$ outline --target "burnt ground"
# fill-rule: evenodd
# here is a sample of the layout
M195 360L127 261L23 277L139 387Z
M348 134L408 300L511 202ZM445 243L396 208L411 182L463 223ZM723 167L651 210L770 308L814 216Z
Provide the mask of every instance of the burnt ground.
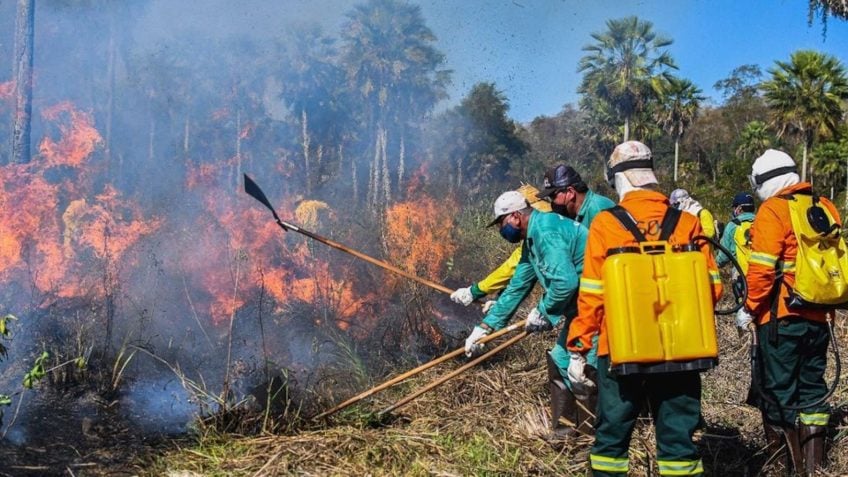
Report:
M28 400L17 419L8 429L5 438L0 441L0 476L102 476L136 475L144 470L145 464L156 454L175 447L186 434L183 424L157 422L146 417L144 411L128 411L133 408L125 395L108 402L94 392L81 389L70 389L62 392L48 391L28 392L23 398ZM7 429L15 411L14 406L5 411L3 430Z

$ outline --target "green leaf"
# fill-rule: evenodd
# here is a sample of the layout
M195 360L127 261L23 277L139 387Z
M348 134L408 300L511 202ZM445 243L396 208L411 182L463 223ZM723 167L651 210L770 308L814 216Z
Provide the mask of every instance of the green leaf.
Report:
M0 394L0 406L10 406L12 402L12 400L10 396L4 394Z
M18 319L12 314L8 314L0 318L0 334L4 337L8 337L10 330L8 322Z

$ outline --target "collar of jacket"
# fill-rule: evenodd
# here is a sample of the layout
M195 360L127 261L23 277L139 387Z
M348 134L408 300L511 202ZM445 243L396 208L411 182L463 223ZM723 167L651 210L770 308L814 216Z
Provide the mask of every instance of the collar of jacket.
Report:
M668 199L665 195L660 192L651 190L639 189L627 193L620 202L620 205L626 208L627 203L649 201L662 203L669 207L670 205Z
M790 186L784 188L779 191L775 195L775 197L785 195L796 193L812 193L812 184L808 182L800 182L800 183Z

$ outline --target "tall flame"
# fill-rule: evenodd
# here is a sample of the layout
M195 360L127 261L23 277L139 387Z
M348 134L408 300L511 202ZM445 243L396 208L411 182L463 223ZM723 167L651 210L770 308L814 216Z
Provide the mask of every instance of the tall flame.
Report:
M77 110L67 101L45 110L43 116L54 123L60 134L58 138L46 137L41 143L40 154L27 164L11 164L0 167L0 182L4 191L0 198L0 273L5 282L32 283L39 292L57 297L102 296L106 293L102 277L103 266L112 266L125 259L128 252L141 238L157 229L161 222L156 219L143 219L138 207L123 199L113 187L106 186L100 194L95 194L88 181L79 180L83 174L82 166L86 165L102 139L94 126L91 115ZM71 167L70 171L63 170L52 174L46 173L58 166Z

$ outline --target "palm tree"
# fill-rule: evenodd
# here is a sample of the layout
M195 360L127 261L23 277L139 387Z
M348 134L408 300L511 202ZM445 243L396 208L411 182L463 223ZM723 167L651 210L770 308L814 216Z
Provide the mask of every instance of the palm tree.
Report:
M745 160L758 154L773 146L774 142L766 124L762 121L755 120L746 124L739 137L739 143L736 151L737 155L742 157Z
M660 94L660 101L654 114L664 131L672 135L675 139L674 182L678 181L679 143L688 127L695 119L698 113L701 103L705 98L701 95L702 91L689 80L675 77L671 77L662 87Z
M426 25L420 7L396 0L371 0L356 6L347 15L347 21L341 33L342 43L341 53L342 67L345 71L350 89L359 101L361 121L366 127L364 139L371 141L369 147L374 159L371 166L369 195L374 205L381 194L388 203L391 188L387 152L388 144L399 153L397 164L400 178L403 165L404 144L407 126L416 126L420 119L429 113L437 102L446 96L446 87L449 80L449 71L438 69L444 64L444 55L433 47L437 38ZM395 136L399 136L399 142L390 142Z
M773 77L762 84L765 99L772 112L773 120L781 136L787 133L797 133L803 143L802 180L806 180L808 152L817 138L834 136L843 115L843 103L848 97L848 80L843 65L833 56L810 50L799 50L792 54L789 62L776 61L776 66L768 71Z
M624 140L629 140L631 119L636 114L644 110L646 103L656 97L662 79L667 77L667 70L676 67L672 58L665 48L673 41L657 35L653 30L653 23L632 16L616 20L607 20L607 32L591 34L596 43L582 47L588 54L580 60L578 68L584 75L579 91L586 96L593 96L608 104L624 120Z
M808 13L808 20L811 24L815 14L821 14L823 23L825 23L828 16L832 15L844 20L848 20L848 0L809 0Z

